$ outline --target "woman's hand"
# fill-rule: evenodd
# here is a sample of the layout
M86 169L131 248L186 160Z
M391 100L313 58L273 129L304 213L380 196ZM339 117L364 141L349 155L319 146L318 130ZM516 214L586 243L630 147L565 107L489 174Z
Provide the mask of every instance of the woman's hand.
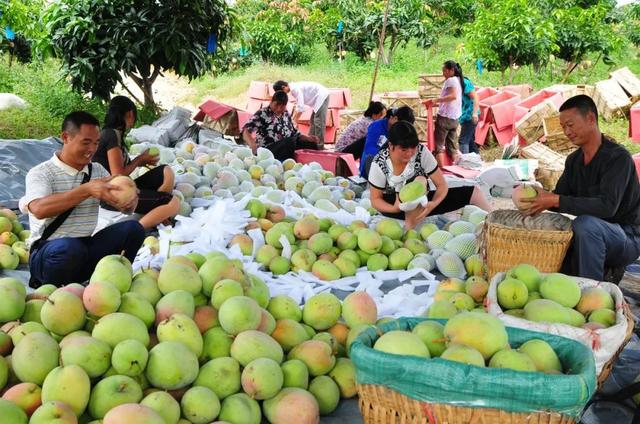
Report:
M147 166L149 165L154 166L158 163L159 159L159 155L152 155L149 153L149 149L147 149L141 153L136 159L138 166Z

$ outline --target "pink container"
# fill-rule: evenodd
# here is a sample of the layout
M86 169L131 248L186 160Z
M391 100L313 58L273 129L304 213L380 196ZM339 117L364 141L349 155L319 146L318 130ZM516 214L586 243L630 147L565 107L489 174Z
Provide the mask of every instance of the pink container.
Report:
M345 176L355 175L359 175L358 164L355 160L352 154L326 151L320 151L303 149L295 151L295 158L296 162L303 163L317 162L326 170L336 173L336 169L338 160L343 160L346 164L350 174Z
M640 101L630 108L629 131L629 135L631 139L634 143L640 143Z

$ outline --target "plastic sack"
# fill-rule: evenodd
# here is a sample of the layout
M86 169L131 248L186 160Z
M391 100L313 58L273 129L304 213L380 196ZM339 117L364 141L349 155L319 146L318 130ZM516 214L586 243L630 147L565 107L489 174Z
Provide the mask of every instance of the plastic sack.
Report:
M480 408L493 408L516 413L531 413L551 411L574 417L578 417L596 390L595 367L593 357L588 348L578 342L558 336L514 328L507 328L510 344L516 347L531 339L541 339L550 344L558 355L563 365L571 374L547 374L539 372L523 372L505 369L479 367L437 358L427 359L411 356L390 354L372 349L373 344L382 333L395 330L410 330L419 323L430 319L424 318L401 318L373 328L369 328L359 335L350 348L349 354L356 368L356 380L359 385L368 384L381 385L419 401L463 407ZM434 320L444 324L445 320Z
M615 355L626 339L628 324L623 308L624 297L618 286L610 283L575 277L581 289L599 287L610 293L615 301L616 313L616 324L605 329L590 330L565 324L558 324L539 322L535 322L505 314L497 301L497 286L504 279L505 273L497 273L491 281L485 302L486 307L489 313L500 318L508 326L546 333L566 337L580 342L592 350L596 366L596 373L600 374L605 364Z
M170 143L170 135L167 129L158 128L147 125L143 125L143 126L133 129L129 132L129 136L137 143L145 143L158 144L167 147Z
M428 199L426 195L424 195L410 202L400 203L399 207L401 211L406 212L411 211L415 209L419 206L426 207L428 203Z

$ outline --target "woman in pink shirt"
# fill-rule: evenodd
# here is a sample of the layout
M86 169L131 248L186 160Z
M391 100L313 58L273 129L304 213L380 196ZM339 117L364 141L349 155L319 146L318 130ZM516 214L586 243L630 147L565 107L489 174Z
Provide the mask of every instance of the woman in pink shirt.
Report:
M462 111L462 88L464 84L462 71L459 64L454 61L450 60L444 63L442 70L443 75L446 79L442 89L440 97L431 100L432 104L438 104L438 113L436 119L434 134L436 147L434 154L439 166L442 166L445 160L445 154L448 154L452 161L455 163L459 156L457 129Z

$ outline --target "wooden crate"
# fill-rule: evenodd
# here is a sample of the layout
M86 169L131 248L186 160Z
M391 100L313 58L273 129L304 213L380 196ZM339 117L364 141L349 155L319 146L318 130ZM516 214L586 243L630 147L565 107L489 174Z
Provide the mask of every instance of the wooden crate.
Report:
M240 130L238 120L238 116L237 111L233 110L218 118L220 119L214 119L207 115L205 115L203 122L204 126L212 129L218 131L224 135L232 136L235 137L240 135Z
M360 110L355 110L343 109L339 111L339 126L342 131L350 124L356 120L363 116L364 111Z
M420 75L418 78L418 93L421 98L436 98L440 96L445 79L442 74L427 74L425 75Z
M388 109L406 106L410 107L413 111L415 116L426 116L426 110L422 104L422 100L416 91L402 91L400 92L385 92L378 95L378 99L386 105Z
M626 67L624 67L611 73L610 72L610 77L616 81L623 88L627 95L631 98L633 102L640 100L640 79L632 72Z
M603 119L608 120L627 114L632 104L631 101L623 89L616 80L612 79L600 81L595 85L595 92L593 98L599 112Z
M559 178L564 170L566 156L555 151L540 142L536 142L520 150L520 157L527 159L534 159L538 161L538 168L536 168L535 175L536 180L541 183L546 190L553 190L555 187Z
M543 121L545 138L547 146L551 149L562 154L569 154L578 148L564 135L559 119L559 113L551 116L545 117Z
M552 101L548 99L531 108L522 118L515 123L515 131L525 140L527 144L533 143L539 140L544 134L544 118L557 113L556 105Z
M419 141L424 142L428 141L428 127L427 122L428 118L426 117L416 117L416 120L414 124L415 127L417 132ZM435 127L435 123L434 121L434 125Z

